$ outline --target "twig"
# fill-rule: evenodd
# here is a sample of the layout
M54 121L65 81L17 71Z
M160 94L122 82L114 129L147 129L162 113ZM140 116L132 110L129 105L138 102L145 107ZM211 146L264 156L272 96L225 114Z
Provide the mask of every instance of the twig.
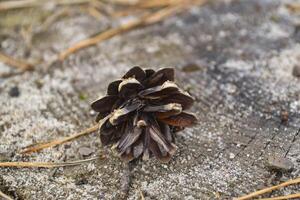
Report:
M93 161L99 159L98 155L97 157L91 158L84 160L73 161L60 163L42 162L0 162L0 167L16 167L41 168L47 168L62 167L79 165L84 163Z
M48 142L34 145L24 149L19 153L25 154L34 152L39 151L46 148L52 147L58 145L63 144L70 141L80 137L91 133L97 130L98 129L98 125L95 125L91 127L84 130L80 132L64 138L59 140L55 140Z
M48 3L52 3L55 5L65 5L80 4L92 2L92 0L55 0L51 1L33 0L16 0L14 1L6 1L0 2L0 11L12 9L26 8L31 7L35 7L42 6Z
M33 69L33 65L25 61L21 60L19 60L12 58L11 57L0 52L0 62L2 62L6 64L19 69L23 71L31 70Z
M123 33L138 27L140 26L153 24L161 21L167 17L172 15L186 8L192 4L186 4L182 3L182 4L167 7L153 13L147 14L135 20L131 21L126 24L121 25L118 27L109 29L101 33L94 37L83 40L70 47L59 54L59 60L63 60L71 54L80 50L87 47L94 45L103 41L111 38L115 36ZM198 0L193 2L193 5L195 5L195 2L198 4L202 4L206 2L208 0Z
M236 200L244 200L252 198L256 196L258 196L272 191L289 185L296 184L300 183L300 178L295 178L297 179L290 180L286 182L282 183L278 185L267 188L254 192L242 197L236 198Z
M0 191L0 197L1 197L7 200L14 200L12 198Z
M298 194L293 194L289 195L276 197L270 198L264 198L260 200L284 200L291 199L300 198L300 193L296 193Z
M131 175L132 177L131 171L131 167L132 169L131 163L124 163L125 166L124 167L123 174L121 178L121 199L127 199L130 188L131 182L132 180Z

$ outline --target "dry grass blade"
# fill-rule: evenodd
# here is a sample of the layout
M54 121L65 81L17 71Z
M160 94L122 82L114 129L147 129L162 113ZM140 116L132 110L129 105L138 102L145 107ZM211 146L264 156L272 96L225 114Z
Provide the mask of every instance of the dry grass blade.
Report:
M300 3L288 3L290 4L286 4L286 7L292 12L299 12L300 10Z
M186 5L178 5L174 6L170 6L166 8L160 10L156 12L151 14L144 19L143 22L144 25L148 25L160 22L161 21L167 17L172 15L180 11L185 8L186 8Z
M297 179L290 180L286 182L282 183L278 185L267 188L254 192L242 197L236 198L236 200L245 200L250 199L257 196L267 193L272 191L289 185L298 184L300 183L300 178L295 178Z
M129 30L141 24L142 23L138 20L136 21L132 21L126 24L116 28L113 28L103 32L100 34L94 37L83 40L72 46L59 54L59 59L62 60L63 60L71 54L78 51L79 50L96 44L100 42L108 39L114 36Z
M35 0L24 0L22 1L6 1L0 2L0 10L6 10L10 9L23 8L30 7L34 5L39 1Z
M64 5L79 4L88 3L92 1L90 0L54 0L50 1L34 0L16 0L12 1L6 1L0 2L0 11L3 10L15 9L42 6L48 3L52 3L56 5Z
M175 5L181 3L188 3L188 0L152 0L150 1L142 1L136 4L137 7L144 8L154 8L168 6Z
M127 6L131 8L147 8L147 9L152 8L167 7L165 6L178 5L179 3L190 2L194 0L153 0L149 1L145 0L136 1L120 0L116 0L109 2L111 3L122 6Z
M73 161L60 163L42 162L0 162L0 167L17 167L34 168L47 168L62 167L71 166L80 165L84 163L93 161L99 159L99 157L96 157L92 158L84 160ZM101 157L104 158L106 157Z
M131 15L135 15L140 12L144 12L144 10L136 7L128 7L130 8L119 10L121 11L117 11L110 13L111 16L115 18L128 16Z
M47 18L41 25L41 30L47 30L50 26L51 25L55 22L59 20L59 19L70 15L71 14L69 9L68 8L64 8L60 10L58 9L56 9L54 13Z
M156 8L179 4L180 3L185 3L194 2L197 0L150 0L152 1L146 0L109 0L111 1L107 1L108 4L108 2L110 3L122 6L134 7L145 8Z
M0 62L2 62L6 64L19 69L23 71L31 70L33 69L33 65L25 61L19 60L15 60L17 59L11 58L11 57L0 52Z
M98 10L94 7L93 6L89 6L86 10L86 11L89 15L93 17L97 20L99 20L105 16Z
M270 198L264 198L260 200L282 200L293 199L300 198L300 193L296 193L298 194L293 194L289 195L276 197Z
M205 3L208 0L200 0L196 1L193 1L193 3L184 3L173 6L169 6L153 13L147 14L135 20L129 22L118 27L107 30L94 37L83 40L72 46L59 54L59 60L63 60L71 54L80 50L87 47L94 45L103 41L111 38L115 36L131 30L140 26L153 24L161 21L167 17L172 15L192 5Z
M111 3L116 5L125 6L134 6L140 2L142 0L103 0L103 2L107 3Z
M14 200L12 198L0 191L0 197L4 198L6 200Z
M98 129L98 125L95 125L85 130L67 137L59 140L55 140L48 142L31 146L27 148L26 148L19 153L26 154L42 150L43 149L51 147L58 145L63 144L67 142L71 141L82 136L89 134L97 130Z

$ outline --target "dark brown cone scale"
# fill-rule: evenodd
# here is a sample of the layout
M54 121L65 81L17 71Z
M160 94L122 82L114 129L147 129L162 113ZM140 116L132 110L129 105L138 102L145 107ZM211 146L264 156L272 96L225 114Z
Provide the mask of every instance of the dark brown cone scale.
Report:
M187 127L195 124L197 120L193 114L184 111L192 106L194 100L189 94L181 90L174 82L174 68L164 68L157 71L150 69L143 70L141 67L133 67L120 79L110 83L107 90L107 95L97 100L91 104L92 109L99 113L96 120L99 124L99 129L101 141L104 146L113 143L121 158L126 161L130 161L136 158L142 157L144 159L154 156L159 160L163 162L168 162L177 149L174 139L174 133Z

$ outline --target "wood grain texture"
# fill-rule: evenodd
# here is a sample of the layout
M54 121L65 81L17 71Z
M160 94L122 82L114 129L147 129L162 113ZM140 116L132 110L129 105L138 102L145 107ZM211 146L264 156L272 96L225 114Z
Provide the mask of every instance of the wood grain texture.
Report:
M95 116L90 111L90 103L98 97L104 95L108 83L120 77L132 66L138 65L157 69L161 67L175 67L177 83L194 95L196 102L191 109L199 119L199 124L193 128L189 128L179 133L176 139L178 150L169 164L162 164L153 160L146 162L136 162L132 170L131 186L128 195L128 199L139 199L141 192L146 199L231 199L300 176L300 80L292 75L293 67L299 63L300 51L298 43L300 39L296 22L299 16L285 8L286 1L270 1L264 0L212 2L204 7L197 7L152 26L137 29L71 55L62 62L55 62L50 67L43 64L35 66L35 71L0 79L0 160L5 155L6 161L60 162L79 159L83 157L78 151L80 147L90 147L96 153L106 154L109 159L84 165L56 170L10 169L0 169L0 190L6 194L18 196L22 199L42 199L46 197L50 199L112 199L121 195L121 181L124 171L122 163L109 148L105 149L101 146L98 133L94 133L70 143L30 155L14 154L19 150L33 143L64 137L89 127L94 122ZM101 21L84 14L73 11L70 18L63 18L51 24L48 29L32 36L31 59L48 61L55 55L75 43L96 34L110 26L110 18L106 17ZM28 50L18 35L6 35L12 28L4 26L6 17L0 17L0 35L1 51L14 57L25 54ZM294 163L294 171L276 174L267 167L268 157L272 155L284 156ZM299 184L261 196L265 198L297 193L300 189ZM20 96L16 98L9 97L9 89L17 85L20 90ZM287 123L282 123L281 112L286 110L289 114ZM12 69L0 62L0 74ZM187 65L198 65L197 70L190 72L185 70Z

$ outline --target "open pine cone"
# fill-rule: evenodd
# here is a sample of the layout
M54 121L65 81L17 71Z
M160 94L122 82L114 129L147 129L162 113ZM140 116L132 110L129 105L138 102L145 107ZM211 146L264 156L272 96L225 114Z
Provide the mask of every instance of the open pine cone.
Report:
M194 115L183 111L192 106L194 100L189 94L181 90L174 82L174 69L170 68L164 68L157 71L150 69L143 70L139 67L132 67L121 79L111 82L108 87L106 96L97 100L91 104L92 109L99 113L96 119L99 124L99 129L101 141L104 146L115 142L114 146L122 159L126 161L130 161L141 156L146 159L153 155L159 160L164 162L168 162L177 149L174 139L174 133L188 126L195 124L197 120Z

